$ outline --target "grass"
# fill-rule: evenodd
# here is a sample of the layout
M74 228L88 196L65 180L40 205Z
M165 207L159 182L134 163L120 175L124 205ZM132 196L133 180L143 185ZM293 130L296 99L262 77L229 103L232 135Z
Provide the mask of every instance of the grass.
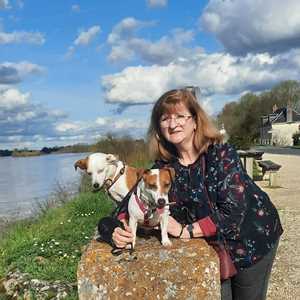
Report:
M70 200L69 196L64 187L58 185L53 198L41 203L37 209L37 218L30 220L18 221L9 225L9 229L5 228L5 233L0 235L0 279L5 276L8 272L17 268L23 273L28 273L31 278L50 281L60 280L65 283L76 283L77 279L76 277L77 267L82 253L85 247L94 235L96 226L100 218L110 214L114 206L112 201L103 193L95 193L91 192L91 179L87 176L83 176L79 191L79 195ZM101 141L94 146L93 152L99 151L118 154L120 158L135 167L149 167L152 165L149 161L147 154L145 143L141 141L132 142L131 139L126 138L119 140L111 137ZM73 291L66 299L69 300L78 299L77 292ZM0 293L0 300L8 298ZM34 290L32 299L36 299Z
M77 266L80 259L83 247L88 243L95 233L95 228L97 223L100 218L110 213L113 207L112 201L108 200L107 196L101 193L84 192L80 194L71 201L62 206L50 209L34 220L28 221L21 221L14 224L4 236L0 242L0 278L4 276L9 271L17 267L22 272L29 273L32 278L47 280L51 281L58 280L71 283L76 282L76 276Z

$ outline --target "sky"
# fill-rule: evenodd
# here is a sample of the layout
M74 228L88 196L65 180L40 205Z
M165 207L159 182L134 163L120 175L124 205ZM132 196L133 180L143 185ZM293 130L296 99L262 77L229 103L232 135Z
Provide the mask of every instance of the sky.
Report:
M55 0L48 1L28 0L0 0L0 149L28 148L33 149L82 143L93 143L110 133L116 135L129 135L134 138L145 137L153 104L163 93L171 89L189 86L199 86L201 93L199 101L209 114L216 115L227 102L238 100L246 92L259 93L269 89L283 80L300 80L300 0L212 0L208 1L192 0L117 0L104 1L94 0L85 1Z

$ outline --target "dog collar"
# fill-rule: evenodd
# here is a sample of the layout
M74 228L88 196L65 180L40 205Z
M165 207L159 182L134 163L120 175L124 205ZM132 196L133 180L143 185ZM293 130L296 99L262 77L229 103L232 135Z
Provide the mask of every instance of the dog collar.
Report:
M125 164L123 164L123 166L114 178L107 178L104 182L103 187L107 193L110 189L124 173L125 171Z

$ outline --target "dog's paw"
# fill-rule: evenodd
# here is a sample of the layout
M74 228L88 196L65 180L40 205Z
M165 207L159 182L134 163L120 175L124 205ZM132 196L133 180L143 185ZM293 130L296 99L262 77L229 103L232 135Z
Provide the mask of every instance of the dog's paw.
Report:
M168 239L163 241L162 240L162 244L164 247L168 247L172 246L172 242Z

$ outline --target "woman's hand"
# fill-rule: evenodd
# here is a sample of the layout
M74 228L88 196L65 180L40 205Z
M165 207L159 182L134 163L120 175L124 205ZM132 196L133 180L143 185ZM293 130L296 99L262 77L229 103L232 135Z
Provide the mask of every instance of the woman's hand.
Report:
M179 237L182 232L182 225L178 222L171 216L169 216L168 219L168 225L167 230L169 234L170 234L174 237Z
M133 240L133 235L131 229L127 224L125 221L122 221L124 225L125 229L124 231L121 227L116 227L112 235L112 239L117 248L125 248L127 244L131 243Z
M187 225L184 226L184 228L182 228L182 225L176 221L173 217L169 216L168 221L168 228L167 226L168 233L175 237L177 237L183 239L191 239L189 231L187 229ZM198 222L194 222L193 225L193 236L196 237L203 237L203 233Z

